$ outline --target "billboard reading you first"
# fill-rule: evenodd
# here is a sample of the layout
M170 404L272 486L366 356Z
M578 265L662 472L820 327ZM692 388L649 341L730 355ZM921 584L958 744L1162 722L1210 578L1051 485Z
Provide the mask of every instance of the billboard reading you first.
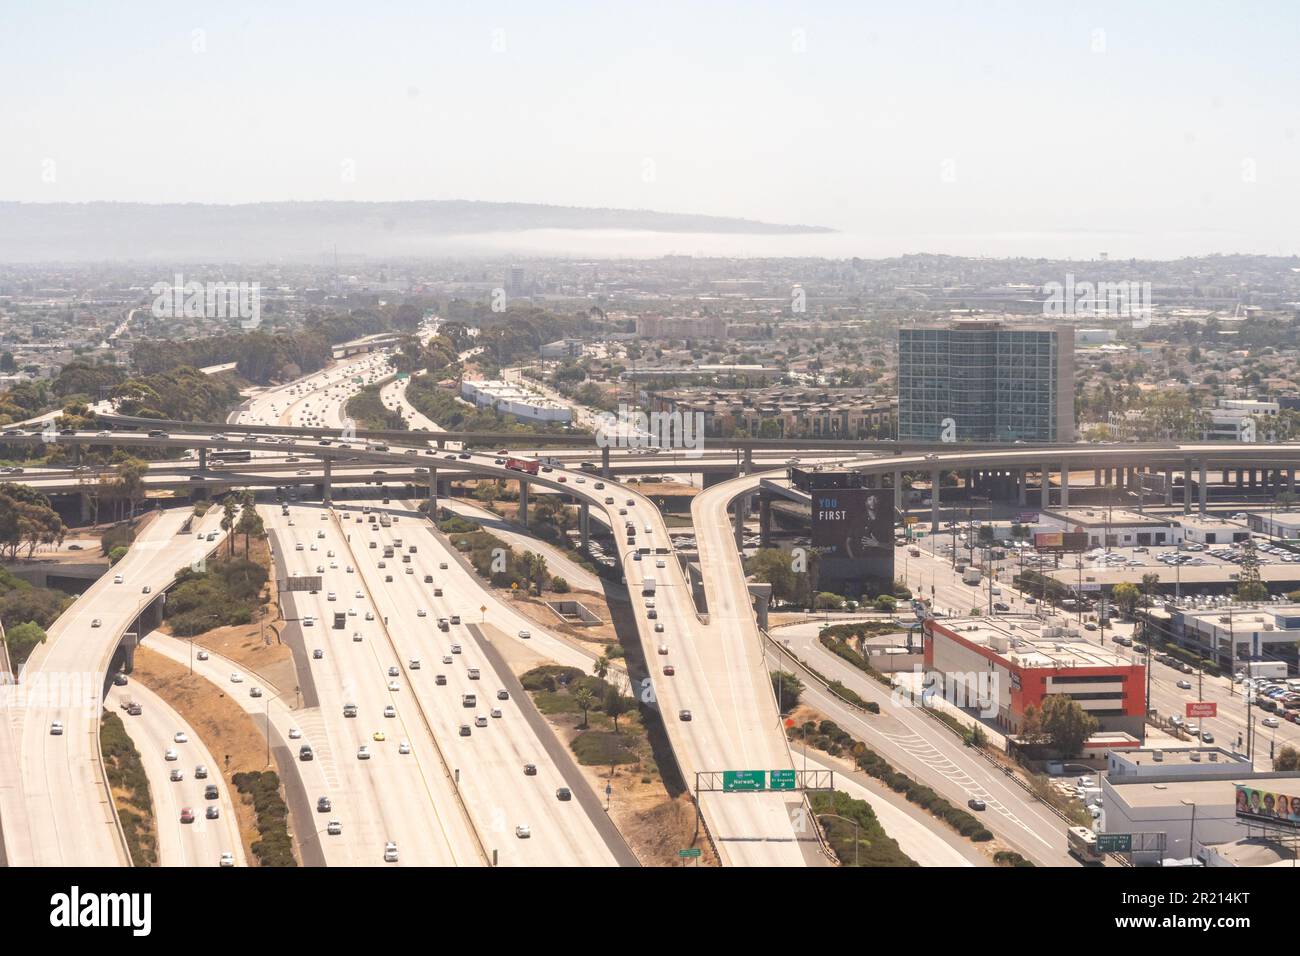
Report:
M827 558L857 560L876 558L893 552L893 515L891 494L861 487L840 489L820 489L812 492L812 545L817 552Z

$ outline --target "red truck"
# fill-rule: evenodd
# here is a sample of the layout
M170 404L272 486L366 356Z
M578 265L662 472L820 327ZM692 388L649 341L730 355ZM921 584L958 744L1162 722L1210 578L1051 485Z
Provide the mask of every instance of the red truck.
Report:
M537 475L539 471L539 463L535 461L530 461L511 457L506 460L505 467L508 469L519 471L532 475Z

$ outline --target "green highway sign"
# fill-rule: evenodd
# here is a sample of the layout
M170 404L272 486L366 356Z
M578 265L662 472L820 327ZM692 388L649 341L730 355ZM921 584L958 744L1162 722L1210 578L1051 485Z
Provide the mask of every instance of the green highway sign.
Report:
M797 778L796 771L792 769L785 769L781 770L773 770L769 772L769 785L771 790L795 790L797 787Z
M1121 853L1132 852L1132 834L1126 833L1099 833L1096 838L1098 851L1105 853Z
M701 848L685 848L678 851L679 858L697 858L701 856Z
M766 775L763 771L745 770L741 771L723 771L723 792L744 792L761 791L766 789L765 779Z

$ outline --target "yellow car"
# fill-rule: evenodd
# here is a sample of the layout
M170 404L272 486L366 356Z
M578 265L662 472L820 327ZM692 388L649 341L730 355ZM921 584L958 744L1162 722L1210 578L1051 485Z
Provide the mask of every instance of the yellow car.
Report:
M377 731L372 735L372 739L377 742L382 742L386 740L386 734L382 731Z

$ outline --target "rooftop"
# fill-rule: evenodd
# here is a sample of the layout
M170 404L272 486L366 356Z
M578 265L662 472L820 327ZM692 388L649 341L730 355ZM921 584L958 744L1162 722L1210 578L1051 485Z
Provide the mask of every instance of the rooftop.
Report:
M1127 658L1082 637L1075 622L1065 623L1064 619L1043 621L1035 617L1027 616L1004 616L996 619L976 618L939 619L934 622L936 626L953 633L966 642L988 649L1010 664L1026 668L1063 668L1128 667L1136 666Z

